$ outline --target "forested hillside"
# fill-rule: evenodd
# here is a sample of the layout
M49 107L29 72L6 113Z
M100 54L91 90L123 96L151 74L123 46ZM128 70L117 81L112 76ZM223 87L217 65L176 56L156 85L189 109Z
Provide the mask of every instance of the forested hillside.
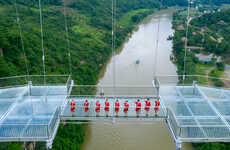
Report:
M111 0L106 1L96 0L68 0L64 1L66 5L67 19L69 31L70 44L73 74L73 78L77 81L78 84L95 84L97 80L99 70L100 70L108 59L111 53ZM42 1L43 25L45 57L45 63L47 71L47 74L69 74L68 65L69 61L68 56L65 28L63 2L60 0L52 0L48 1ZM0 49L1 53L0 60L0 77L26 74L23 56L22 44L20 40L19 29L16 22L15 6L13 0L6 1L0 1L0 18L1 22L0 27ZM22 31L22 34L27 58L27 62L29 65L29 74L42 74L42 54L40 30L40 24L38 0L31 1L29 0L18 0L17 4ZM116 47L120 46L126 36L142 18L153 12L153 8L155 9L160 7L160 3L154 0L147 0L143 1L137 0L133 1L123 0L118 0L116 12L117 12L116 19L117 19L116 34L119 38L116 38ZM123 17L128 11L130 15Z

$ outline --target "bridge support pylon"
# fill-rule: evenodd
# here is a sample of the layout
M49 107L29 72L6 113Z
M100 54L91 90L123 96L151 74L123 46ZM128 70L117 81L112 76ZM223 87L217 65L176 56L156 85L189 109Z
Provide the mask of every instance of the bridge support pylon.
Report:
M46 146L47 150L51 149L52 147L53 141L51 140L47 140L46 142Z
M113 126L116 122L116 121L113 117L112 122Z
M159 92L160 88L160 83L157 77L154 77L154 80L152 82L153 87L156 89L156 98L159 99L160 95L159 97L160 92L159 94L160 90Z
M182 142L180 141L176 141L176 150L182 150Z

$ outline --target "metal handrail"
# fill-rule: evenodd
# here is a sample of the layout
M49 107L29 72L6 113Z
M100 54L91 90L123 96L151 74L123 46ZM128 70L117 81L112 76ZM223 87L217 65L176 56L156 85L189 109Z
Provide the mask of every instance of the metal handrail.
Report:
M43 77L44 75L28 75L30 76L26 75L22 75L20 76L15 76L5 77L1 77L0 80L5 79L19 78L28 77ZM70 75L45 75L47 77L53 77L51 76L58 77L67 77Z

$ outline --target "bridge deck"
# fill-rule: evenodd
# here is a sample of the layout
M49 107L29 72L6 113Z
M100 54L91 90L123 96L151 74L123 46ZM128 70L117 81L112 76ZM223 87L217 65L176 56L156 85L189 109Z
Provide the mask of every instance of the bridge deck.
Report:
M109 96L110 106L108 117L107 118L104 108L104 97L75 97L71 98L77 103L76 110L73 117L70 110L70 106L67 102L68 89L66 85L62 86L28 86L4 89L0 89L0 142L5 141L45 141L53 139L60 120L84 120L127 120L131 119L138 120L144 120L167 119L170 130L175 140L182 142L230 142L230 90L211 88L199 86L160 86L160 94L161 106L157 117L155 116L153 106L155 98L150 96L150 100L152 104L148 118L146 115L144 99L147 97L117 97L121 105L119 110L118 117L115 116L114 103L115 99ZM135 105L134 103L137 99L141 99L142 107L138 118L136 116ZM130 107L127 118L125 117L123 104L124 100L128 100ZM95 106L95 100L99 100L101 104L101 109L98 117L96 117ZM83 104L86 99L90 102L89 112L86 114L84 110Z
M0 141L30 141L33 139L32 141L45 141L49 139L53 134L56 125L58 112L58 107L62 105L62 104L66 99L66 86L51 86L47 87L39 86L35 86L31 87L31 96L29 96L29 89L26 85L26 87L22 87L5 89L0 89L0 104L1 108L0 115ZM46 93L46 96L43 95Z
M167 87L162 87L160 92L161 96L165 103L169 113L169 126L176 139L185 142L219 142L217 141L226 142L230 142L230 112L229 108L230 104L230 90L224 90L212 88L196 86L179 87L171 86Z
M104 120L111 119L115 118L117 120L124 120L133 119L137 120L138 119L147 120L167 118L167 113L162 101L158 114L155 116L154 106L155 102L155 98L150 98L151 106L150 110L149 111L148 116L146 116L145 104L144 100L146 100L146 98L140 97L142 98L135 97L137 98L131 97L119 97L115 98L118 99L120 104L119 111L118 110L118 115L116 118L115 108L115 99L111 97L108 97L108 98L110 105L108 115L108 117L106 117L106 113L104 109L105 98L101 97L77 97L79 98L75 98L71 99L74 100L76 104L76 111L74 112L74 116L72 116L72 112L70 110L70 105L66 105L65 109L61 116L62 121L63 120L99 120L103 119ZM138 116L137 118L135 102L135 101L139 99L142 105L141 109ZM124 109L124 103L127 99L129 104L129 109L127 115L128 116L125 116ZM100 116L97 116L95 109L95 105L96 101L99 101L101 105L100 110L101 111L97 114ZM88 100L89 104L89 111L85 113L84 104L85 100Z

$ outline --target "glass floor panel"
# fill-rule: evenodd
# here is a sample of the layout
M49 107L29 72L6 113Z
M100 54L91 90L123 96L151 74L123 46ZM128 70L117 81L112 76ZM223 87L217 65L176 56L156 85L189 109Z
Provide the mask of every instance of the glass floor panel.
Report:
M66 86L46 86L48 87L39 86L31 87L32 91L35 93L39 93L34 96L28 96L29 91L29 87L24 87L5 89L0 89L0 118L1 116L0 123L0 140L6 141L12 139L16 140L23 141L24 138L28 140L32 138L40 140L47 140L53 133L49 132L53 130L56 124L56 118L59 116L53 116L58 114L56 113L58 109L66 100L67 93ZM44 96L45 91L49 91L45 93L48 95Z
M176 88L180 97L171 96L173 97L168 96L163 96L163 100L166 105L170 108L170 112L169 125L173 131L172 133L183 142L183 141L190 142L204 142L210 140L214 142L218 142L223 141L223 142L230 141L230 100L229 98L230 94L230 90L210 88L198 86L190 86L192 87L187 86L183 87L184 86L178 86L174 88ZM163 92L167 90L168 88L161 87L161 91ZM166 91L166 95L169 93Z
M194 125L192 126L197 125L196 121L192 118L188 119L177 119L177 121L178 121L180 126L185 126L186 125L187 126L192 125Z
M192 114L191 114L186 106L184 101L177 101L173 103L171 102L169 105L169 106L173 111L176 116L192 116Z
M226 116L230 116L230 101L214 101L212 102L213 104L221 114L221 115Z
M191 86L187 87L189 86L185 87L180 87L176 89L178 89L178 93L179 91L183 97L186 98L199 98L197 99L202 98L202 96L199 91L195 88Z
M195 116L215 116L217 115L214 111L209 105L207 102L203 101L204 102L188 102L188 105L192 112Z
M221 125L219 126L225 125L223 121L219 118L213 118L211 119L205 118L201 119L197 119L200 125L206 126L213 125Z
M224 99L228 98L225 93L225 90L217 89L213 88L201 87L201 89L204 93L209 99Z

